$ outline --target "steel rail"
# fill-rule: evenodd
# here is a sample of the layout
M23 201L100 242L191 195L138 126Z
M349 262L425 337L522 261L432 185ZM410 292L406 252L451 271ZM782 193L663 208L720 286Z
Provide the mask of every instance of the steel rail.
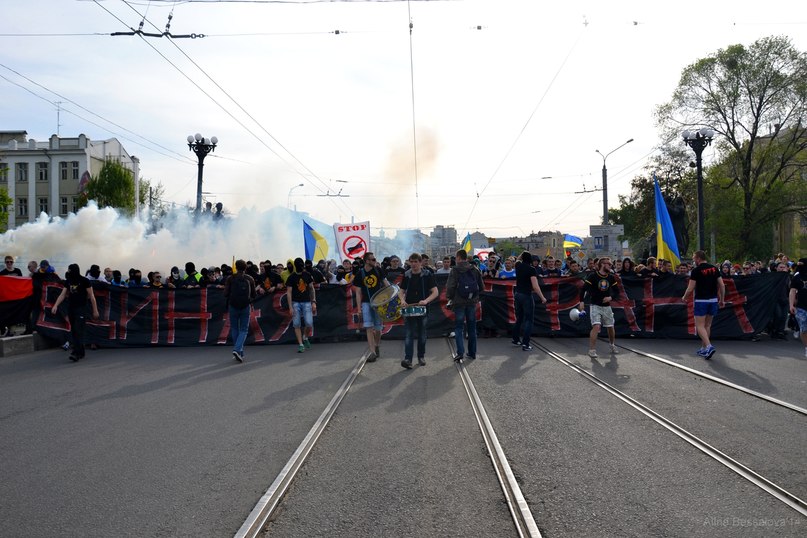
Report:
M462 360L454 362L470 401L482 435L517 531L521 538L541 538L541 534L508 461L506 456L480 398ZM455 352L450 338L446 338L453 357Z
M366 362L366 356L362 356L308 433L276 478L255 506L236 534L234 538L255 538L259 535L285 495L291 483L348 391Z
M803 415L807 415L807 409L798 406L772 397L720 378L684 365L678 364L672 361L640 350L634 349L620 344L616 344L621 348L683 370L693 374L728 387L780 406L787 408Z
M663 416L631 397L598 378L594 375L538 342L532 339L533 346L565 365L588 380L611 394L670 431L747 480L798 512L803 516L807 517L807 502L767 479L707 443Z

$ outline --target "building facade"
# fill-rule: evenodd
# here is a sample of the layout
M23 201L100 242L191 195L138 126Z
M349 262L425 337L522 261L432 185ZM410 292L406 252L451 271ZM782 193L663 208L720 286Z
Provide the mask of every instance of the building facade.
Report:
M96 177L107 159L116 160L132 172L137 187L139 176L139 160L127 152L116 138L94 141L82 134L74 138L63 138L53 134L46 143L27 138L27 131L0 131L0 167L5 171L2 183L7 187L8 195L14 202L14 209L8 213L8 229L37 219L41 213L64 217L78 209L79 193L90 177Z

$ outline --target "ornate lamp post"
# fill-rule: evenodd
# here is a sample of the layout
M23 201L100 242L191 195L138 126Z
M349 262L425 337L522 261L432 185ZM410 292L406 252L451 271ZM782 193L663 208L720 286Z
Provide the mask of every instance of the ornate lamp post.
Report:
M603 160L602 175L603 209L603 225L608 225L609 221L608 210L607 181L607 175L606 160L608 156L629 143L633 142L634 139L631 138L610 152L604 155L599 150L595 150L596 153L600 154Z
M215 150L218 140L215 136L209 139L203 137L199 132L194 135L189 135L187 138L189 149L195 153L198 159L197 195L195 212L198 216L201 212L202 196L203 172L203 166L204 160L207 155Z
M698 250L703 250L705 245L704 216L702 155L703 150L711 143L715 133L712 129L707 128L703 128L699 130L684 130L682 134L685 144L692 148L696 155L697 185L698 209Z

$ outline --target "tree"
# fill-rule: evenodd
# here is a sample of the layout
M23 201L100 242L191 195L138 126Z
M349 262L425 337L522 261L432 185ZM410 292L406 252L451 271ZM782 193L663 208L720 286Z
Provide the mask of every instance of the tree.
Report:
M133 172L126 168L117 160L107 159L98 175L90 179L84 192L79 201L80 208L86 206L89 200L95 200L99 208L106 207L113 207L129 215L134 214L134 192L135 194Z
M633 251L641 255L645 250L649 250L650 239L656 230L655 209L654 173L658 180L671 216L676 208L681 212L679 219L673 218L679 252L682 257L688 255L697 217L696 207L697 199L694 191L695 173L689 166L689 160L683 147L666 145L662 147L660 153L652 158L649 164L645 166L645 173L635 177L631 182L631 193L629 197L619 196L620 207L609 211L611 221L624 226L625 231L622 239L628 241Z
M722 158L718 166L707 174L711 195L719 203L713 203L709 217L713 224L726 220L721 213L736 214L730 228L736 241L726 253L737 260L750 256L760 258L770 256L770 240L766 248L764 236L770 238L774 224L788 213L807 211L807 193L804 186L805 155L807 135L803 121L807 113L807 55L795 49L787 37L767 37L754 42L751 46L733 45L685 68L670 101L657 109L657 118L666 139L674 139L673 132L686 127L709 127L716 132L716 147Z
M151 180L140 180L139 187L139 202L141 207L149 207L153 216L163 217L167 211L167 205L164 199L165 195L165 186L160 182L153 184Z
M14 211L14 200L9 196L6 188L0 188L0 233L5 232L8 227L8 217L9 211ZM0 170L0 177L2 177L2 170Z

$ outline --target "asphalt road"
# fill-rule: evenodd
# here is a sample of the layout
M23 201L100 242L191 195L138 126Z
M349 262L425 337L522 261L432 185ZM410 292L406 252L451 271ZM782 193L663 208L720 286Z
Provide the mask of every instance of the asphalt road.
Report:
M244 365L234 364L226 347L102 350L73 365L60 349L0 359L0 536L232 536L289 458L365 350L361 342L318 345L300 355L293 346L249 347ZM804 536L807 521L797 513L541 351L523 352L501 338L480 340L479 359L465 362L543 536ZM430 339L427 348L427 366L401 369L402 341L384 342L380 361L366 365L310 455L269 526L267 536L510 536L516 533L445 339ZM754 470L803 498L807 497L807 421L802 415L626 351L612 358L601 351L601 360L588 359L584 339L539 339L544 344L676 422ZM804 407L807 363L797 342L717 342L718 354L710 364L692 355L693 341L632 340L623 342Z

